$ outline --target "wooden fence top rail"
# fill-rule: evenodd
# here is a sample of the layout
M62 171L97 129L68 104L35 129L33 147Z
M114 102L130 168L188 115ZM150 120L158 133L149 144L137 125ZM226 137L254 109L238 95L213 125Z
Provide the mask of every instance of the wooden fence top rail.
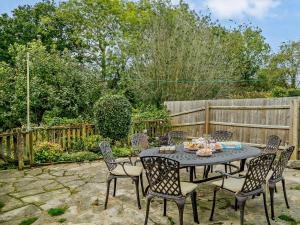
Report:
M205 109L205 107L202 107L194 109L181 112L172 114L171 113L170 117L175 117L176 116L183 115L191 113L200 111L204 111Z
M210 109L214 109L233 110L265 110L282 109L288 109L291 107L288 105L270 105L268 106L210 106L209 105Z
M188 123L172 124L172 127L179 127L188 126L199 125L203 125L206 123L203 121L200 122Z

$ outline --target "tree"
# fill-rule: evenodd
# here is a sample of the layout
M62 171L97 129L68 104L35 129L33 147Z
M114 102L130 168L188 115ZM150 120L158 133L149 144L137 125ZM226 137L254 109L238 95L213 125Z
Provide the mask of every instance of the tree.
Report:
M291 42L283 43L280 47L280 52L272 57L271 60L270 64L269 69L272 74L269 75L277 82L275 84L280 85L280 84L286 87L291 88L297 88L297 81L298 76L300 73L300 42L292 41Z

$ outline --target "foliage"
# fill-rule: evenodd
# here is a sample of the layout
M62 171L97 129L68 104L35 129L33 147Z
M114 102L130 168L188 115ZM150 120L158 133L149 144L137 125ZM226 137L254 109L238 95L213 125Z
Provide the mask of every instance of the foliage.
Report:
M20 224L18 225L29 225L34 223L38 218L37 217L33 217L31 218L30 218L22 220Z
M98 146L101 141L106 141L110 142L110 139L109 138L105 138L100 135L91 135L86 138L84 139L83 140L84 149L87 151L92 151L96 152L100 151Z
M87 160L90 161L97 160L101 158L101 156L95 153L87 151L80 151L78 152L64 153L59 157L59 161L67 161L78 162Z
M285 88L279 87L275 87L272 91L272 96L277 97L286 97L288 96L288 92Z
M58 160L63 152L63 151L62 147L58 144L49 142L43 142L34 147L34 158L36 162L42 162L40 163L49 162L54 162L58 161Z
M125 97L121 95L105 95L96 102L94 107L95 119L96 125L102 135L109 138L113 140L119 140L126 137L129 131L131 122L131 105Z
M75 118L57 117L50 117L44 116L43 119L44 124L48 126L65 125L77 125L86 123L89 121L85 121L82 117Z
M139 121L156 120L169 120L169 113L165 107L161 109L158 109L152 106L148 106L143 109L135 109L133 112L133 121Z
M119 157L126 156L130 155L131 153L131 149L127 147L113 147L113 149L112 150L114 155Z
M65 213L66 208L52 208L48 210L48 214L51 216L56 216L61 215Z

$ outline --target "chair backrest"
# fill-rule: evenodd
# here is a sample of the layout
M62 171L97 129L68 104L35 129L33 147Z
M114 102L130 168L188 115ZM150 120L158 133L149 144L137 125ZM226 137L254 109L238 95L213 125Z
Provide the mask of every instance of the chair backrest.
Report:
M275 154L270 153L268 154L263 154L251 160L250 161L248 170L246 174L244 183L242 187L241 192L244 193L254 192L259 189L263 187L262 186L265 182L266 178L274 160L275 156Z
M278 161L274 162L273 171L272 175L271 176L271 180L275 180L282 179L282 175L284 170L285 169L290 158L293 152L295 147L294 146L290 146L283 150L280 155Z
M147 149L149 147L148 136L146 134L142 133L137 133L135 134L134 134L131 140L132 148L133 153L136 154L140 153L143 150Z
M276 153L279 148L281 141L280 137L279 137L276 135L270 135L269 137L268 135L267 143L266 147L263 150L264 153Z
M117 166L118 165L114 164L116 161L113 155L112 150L109 143L106 141L104 141L99 144L99 145L103 158L109 170L110 171L116 168Z
M231 139L233 135L233 133L229 131L219 130L216 131L211 134L212 139L214 139L214 140L219 142L223 141L227 141L231 140Z
M146 157L141 157L141 160L146 173L146 177L147 177L150 189L152 192L164 195L178 196L182 196L180 184L179 168L179 162L168 158L156 156L148 156Z
M183 131L170 131L168 134L168 144L171 145L180 144L186 140L187 136L187 134Z

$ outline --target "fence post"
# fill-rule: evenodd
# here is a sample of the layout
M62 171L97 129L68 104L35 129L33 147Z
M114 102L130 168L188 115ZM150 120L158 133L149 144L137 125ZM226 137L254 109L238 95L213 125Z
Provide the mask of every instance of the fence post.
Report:
M29 154L30 166L33 166L34 164L33 148L33 132L31 129L28 134L28 138L29 140L28 144L29 148Z
M209 117L210 111L210 107L208 102L205 107L205 134L208 135L210 130L209 129L210 118Z
M291 157L292 160L297 160L298 156L298 145L299 125L299 101L295 99L296 100L292 100L291 108L292 108L291 126L290 129L291 133L290 138L290 144L296 147L295 148L295 149L292 156Z
M4 157L3 141L3 139L1 135L0 138L0 155L3 155Z
M22 136L21 131L19 131L17 135L17 141L18 145L17 143L18 160L18 168L19 170L23 170L24 166L24 160L23 149L23 145L21 140Z

